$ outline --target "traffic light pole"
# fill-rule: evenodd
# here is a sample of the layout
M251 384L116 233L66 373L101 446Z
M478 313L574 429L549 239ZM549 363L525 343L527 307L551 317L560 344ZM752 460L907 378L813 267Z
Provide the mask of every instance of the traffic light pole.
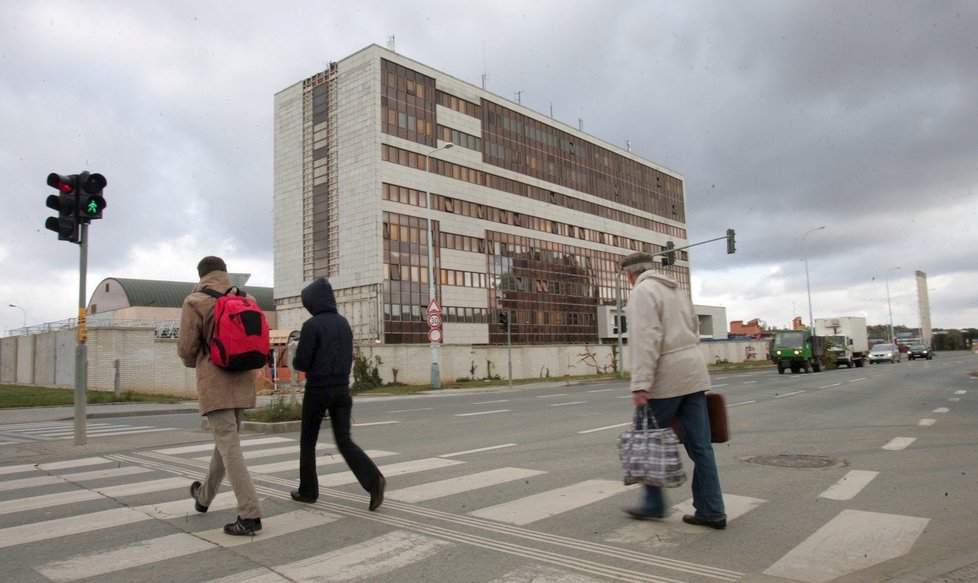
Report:
M512 379L513 375L512 370L512 348L511 339L512 313L507 318L507 339L508 361L508 385L511 390L512 388Z
M76 335L75 370L74 419L74 445L86 445L86 408L87 400L86 396L87 382L87 326L86 317L87 313L86 292L88 224L83 222L80 226L80 241L79 245L80 253L79 268L80 276L78 322L78 327Z

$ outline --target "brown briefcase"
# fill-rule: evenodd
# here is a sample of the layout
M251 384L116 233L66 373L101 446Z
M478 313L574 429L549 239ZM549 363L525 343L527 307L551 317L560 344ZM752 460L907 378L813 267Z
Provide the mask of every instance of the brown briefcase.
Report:
M706 396L708 413L709 417L712 443L724 443L729 441L729 428L725 400L723 396L719 393L707 392ZM671 426L674 432L679 436L679 422L678 418L674 418Z

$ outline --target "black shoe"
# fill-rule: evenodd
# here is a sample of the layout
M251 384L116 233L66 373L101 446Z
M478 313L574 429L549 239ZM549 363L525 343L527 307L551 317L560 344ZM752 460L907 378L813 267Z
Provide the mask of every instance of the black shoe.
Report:
M224 530L226 534L238 536L250 536L255 534L262 529L261 518L245 519L238 516L236 522L225 525Z
M196 511L200 513L206 513L209 507L201 504L197 499L196 494L202 485L200 481L196 481L191 484L190 489L190 494L194 501L194 506Z
M726 528L726 518L722 518L715 520L706 520L693 515L683 515L683 522L693 525L702 526L706 526L711 528L721 530Z
M384 493L386 485L386 479L382 476L380 476L375 486L370 492L370 497L369 510L374 511L381 506L384 498Z
M317 498L306 496L302 494L297 490L295 490L290 492L291 497L294 501L305 503L315 503L317 500Z
M629 507L622 510L635 519L654 520L665 518L666 514L661 512L650 512L640 507Z

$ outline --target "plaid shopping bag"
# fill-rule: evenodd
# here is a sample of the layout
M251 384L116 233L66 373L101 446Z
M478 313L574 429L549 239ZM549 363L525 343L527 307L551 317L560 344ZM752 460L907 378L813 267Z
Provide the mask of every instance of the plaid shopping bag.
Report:
M679 440L670 428L659 428L653 416L649 414L648 407L644 406L637 409L633 427L621 433L618 442L618 451L624 474L624 484L629 485L639 483L652 486L671 488L681 486L686 480L679 453ZM650 416L654 427L648 427Z

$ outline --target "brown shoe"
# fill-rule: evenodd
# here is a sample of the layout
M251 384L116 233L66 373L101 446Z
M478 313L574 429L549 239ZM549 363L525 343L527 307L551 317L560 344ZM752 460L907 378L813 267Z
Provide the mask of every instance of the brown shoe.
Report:
M374 511L381 506L384 498L384 493L386 485L386 479L381 475L374 487L370 492L370 497L369 510Z

